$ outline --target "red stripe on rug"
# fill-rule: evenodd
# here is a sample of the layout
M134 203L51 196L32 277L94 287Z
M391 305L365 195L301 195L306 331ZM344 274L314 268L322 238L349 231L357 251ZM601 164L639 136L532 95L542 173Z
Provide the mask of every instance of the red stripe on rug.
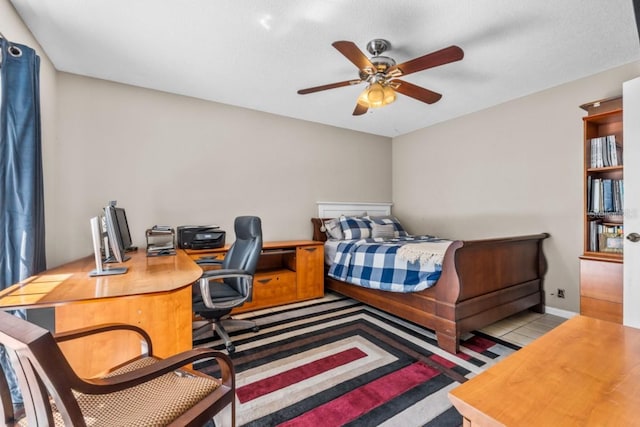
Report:
M476 335L463 343L464 346L476 352L481 353L492 347L496 345L495 342L485 338Z
M300 366L283 372L277 375L272 376L241 387L236 390L237 397L241 403L245 403L249 401L293 384L320 374L332 369L338 367L367 356L367 354L358 348L351 348L335 354Z
M472 358L471 356L467 354L462 352L459 352L455 355L462 359L466 361L470 360Z
M434 355L429 356L430 359L443 366L446 368L451 369L457 366L457 364L443 357L436 354L432 354Z
M298 417L281 424L278 426L310 426L308 427L342 425L351 421L422 383L427 381L439 374L439 371L420 362L417 362L402 369L391 373L372 382L349 392L340 397L307 412Z

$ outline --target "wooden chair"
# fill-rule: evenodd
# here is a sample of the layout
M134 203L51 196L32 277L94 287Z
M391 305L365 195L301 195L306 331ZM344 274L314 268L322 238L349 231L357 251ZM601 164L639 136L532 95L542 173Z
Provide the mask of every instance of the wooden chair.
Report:
M0 312L0 341L9 351L24 400L26 415L17 425L41 426L202 426L230 404L231 426L235 426L235 375L231 360L223 353L208 349L194 349L163 359L153 356L151 339L144 330L132 325L112 324L72 331L54 336L47 330L5 312ZM147 344L147 354L116 368L103 378L84 379L77 376L67 361L57 343L98 333L107 333L116 330L127 330L139 334ZM215 359L220 368L221 380L190 369L187 365L205 359ZM2 415L6 424L10 423L12 412L4 377L1 373L0 392Z
M0 368L0 417L3 421L3 425L8 426L13 425L14 418L14 414L12 404L11 397L8 384L4 374Z

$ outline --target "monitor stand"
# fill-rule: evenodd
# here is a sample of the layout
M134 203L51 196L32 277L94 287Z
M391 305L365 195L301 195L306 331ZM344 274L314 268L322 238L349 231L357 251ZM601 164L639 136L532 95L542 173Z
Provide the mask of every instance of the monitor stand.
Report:
M118 261L112 256L109 257L103 260L103 263L107 264L114 263L118 263ZM122 262L124 262L130 259L131 259L131 257L123 254L123 257Z
M90 219L91 226L96 267L97 268L89 272L90 277L114 275L123 274L127 272L127 267L109 268L102 268L103 263L101 253L101 235L98 216Z
M89 276L92 277L103 276L114 275L125 274L127 271L127 267L121 267L117 268L97 268L89 272Z

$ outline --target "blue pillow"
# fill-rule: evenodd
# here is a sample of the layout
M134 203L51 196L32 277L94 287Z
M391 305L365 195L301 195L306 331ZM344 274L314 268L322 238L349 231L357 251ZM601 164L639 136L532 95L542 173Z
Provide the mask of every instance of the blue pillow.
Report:
M405 236L409 235L396 217L392 216L383 216L379 217L366 217L366 219L376 224L384 225L388 224L393 225L395 237Z
M344 216L340 218L340 223L345 240L362 239L371 237L371 233L370 220L363 217L344 217Z

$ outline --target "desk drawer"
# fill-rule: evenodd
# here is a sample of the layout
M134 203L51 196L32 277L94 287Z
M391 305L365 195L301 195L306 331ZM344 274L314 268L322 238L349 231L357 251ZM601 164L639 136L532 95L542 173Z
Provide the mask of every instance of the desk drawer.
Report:
M253 299L242 306L233 310L234 313L243 312L260 308L270 307L287 303L295 300L297 294L296 279L296 273L292 271L283 269L267 272L259 272L255 274L253 285Z

